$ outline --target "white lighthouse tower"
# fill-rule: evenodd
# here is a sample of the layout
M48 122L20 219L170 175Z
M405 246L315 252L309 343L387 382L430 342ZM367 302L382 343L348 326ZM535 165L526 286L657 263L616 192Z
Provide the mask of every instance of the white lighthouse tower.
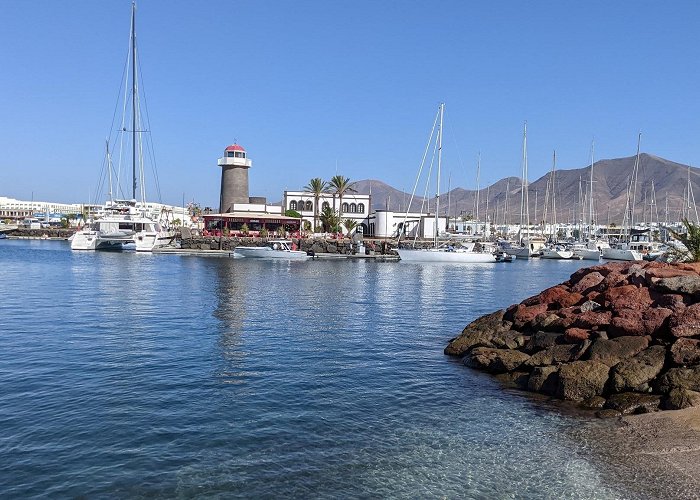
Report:
M218 159L218 164L222 169L220 199L220 213L233 212L233 204L245 204L249 203L249 189L248 170L252 165L252 161L247 158L247 154L244 148L236 143L227 147L224 152L224 156Z

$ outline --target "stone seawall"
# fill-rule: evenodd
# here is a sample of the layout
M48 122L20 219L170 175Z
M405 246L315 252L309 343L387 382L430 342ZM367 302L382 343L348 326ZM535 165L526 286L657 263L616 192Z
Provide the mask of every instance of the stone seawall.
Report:
M451 340L445 350L448 355L462 357L465 365L495 374L502 380L523 389L578 403L585 408L598 410L599 417L656 411L660 409L680 409L700 405L700 264L675 264L636 262L607 264L578 270L570 279L508 308L479 318L468 325L459 336Z
M25 238L37 238L68 239L75 233L76 229L58 228L34 229L28 229L20 228L6 233L8 237Z
M273 240L278 238L242 237L219 237L212 236L181 239L181 248L199 250L232 250L239 246L265 246L269 240ZM303 239L293 238L291 239L298 249L306 252L350 255L359 251L359 247L349 239L323 239L309 238ZM364 249L382 255L395 255L396 253L391 243L387 241L364 239Z

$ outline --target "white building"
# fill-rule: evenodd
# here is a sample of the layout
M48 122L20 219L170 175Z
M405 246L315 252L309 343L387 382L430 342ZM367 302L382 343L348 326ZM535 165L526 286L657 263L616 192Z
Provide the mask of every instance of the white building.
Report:
M332 209L338 213L342 220L351 219L357 223L357 233L371 234L369 216L371 209L371 195L367 194L348 193L343 195L341 204L339 198L331 193L322 193L319 198L318 216L327 207ZM284 191L283 210L295 210L302 216L302 220L309 223L313 228L315 196L312 192L298 191Z

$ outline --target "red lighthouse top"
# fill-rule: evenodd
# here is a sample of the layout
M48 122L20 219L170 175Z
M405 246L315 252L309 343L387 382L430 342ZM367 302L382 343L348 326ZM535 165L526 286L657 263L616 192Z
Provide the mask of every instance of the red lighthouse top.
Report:
M225 151L241 151L245 152L245 150L242 146L237 144L233 144L225 148Z

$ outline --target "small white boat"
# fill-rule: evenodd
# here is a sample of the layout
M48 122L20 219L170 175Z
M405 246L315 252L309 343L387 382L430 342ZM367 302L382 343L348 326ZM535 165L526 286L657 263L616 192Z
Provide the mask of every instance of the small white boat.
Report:
M265 246L239 246L234 249L234 257L273 259L304 260L311 258L306 252L292 249L292 242L288 240L269 240Z
M553 246L542 248L541 258L546 259L556 259L560 260L579 259L580 257L575 256L573 251L565 249L565 247L558 245Z

